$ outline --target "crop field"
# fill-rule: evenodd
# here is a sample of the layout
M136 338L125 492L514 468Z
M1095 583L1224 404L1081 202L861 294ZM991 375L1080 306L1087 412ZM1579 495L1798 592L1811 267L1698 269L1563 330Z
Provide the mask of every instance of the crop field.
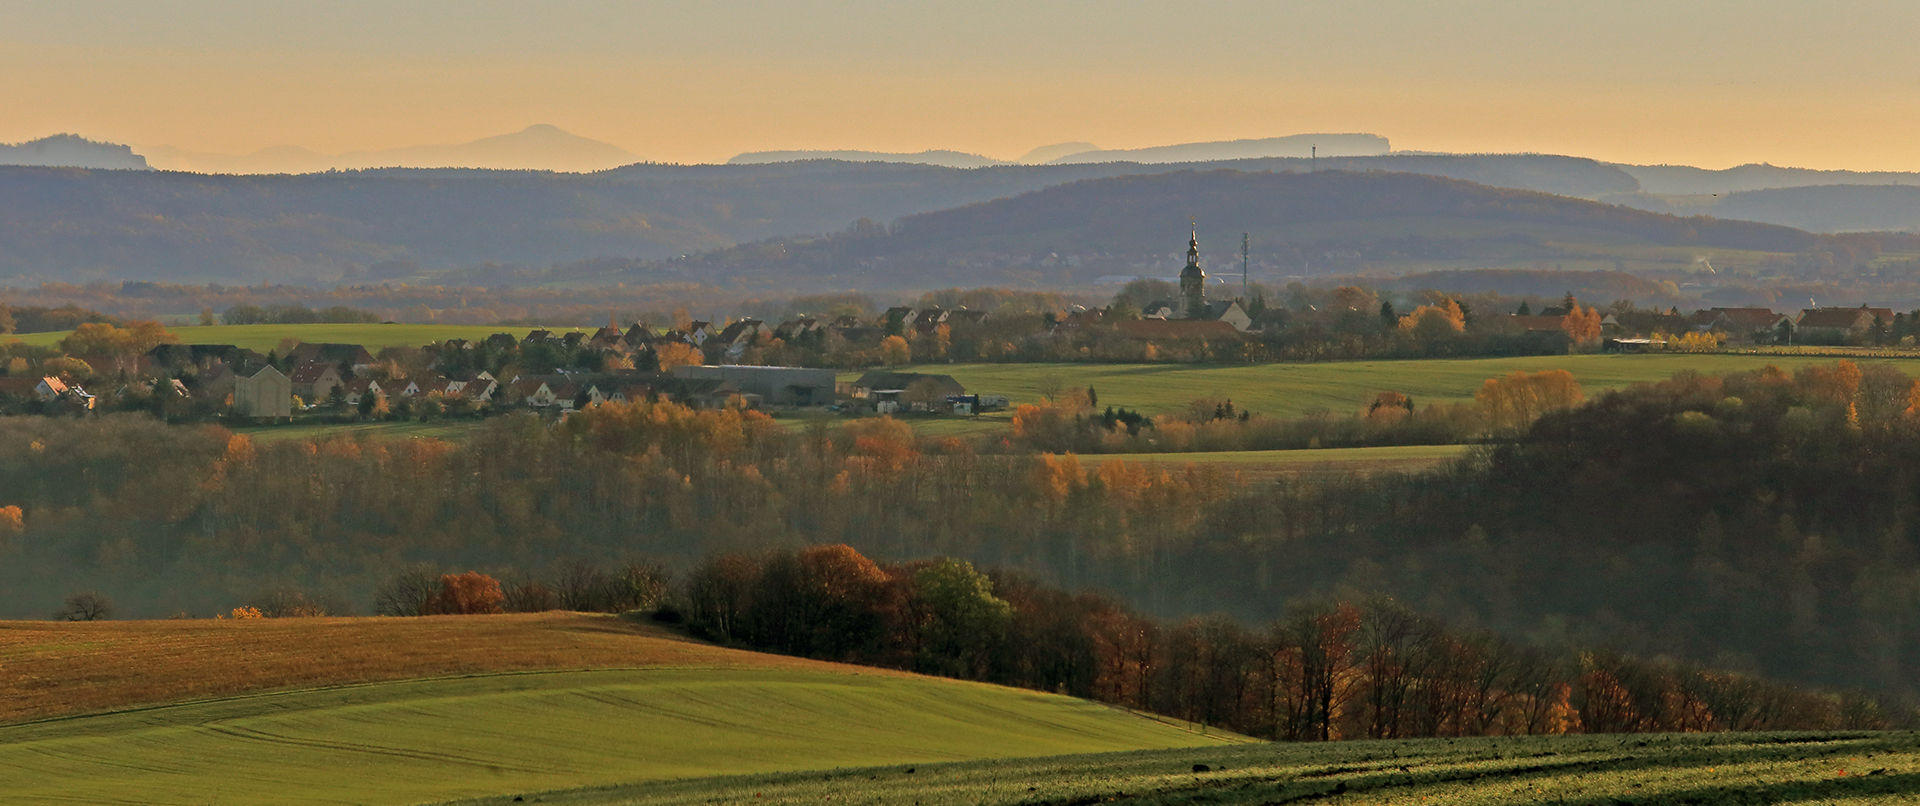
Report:
M1123 364L997 364L937 365L903 370L950 374L972 393L1006 395L1017 404L1039 400L1045 388L1095 388L1100 406L1124 407L1152 415L1178 412L1196 398L1232 399L1237 409L1283 418L1299 417L1319 409L1340 415L1360 410L1378 393L1389 389L1410 396L1418 406L1433 402L1467 402L1485 380L1517 371L1570 370L1591 398L1603 390L1662 380L1684 370L1713 374L1752 370L1772 364L1788 371L1811 364L1830 364L1839 359L1819 356L1704 354L1637 355L1601 354L1487 359L1444 359L1239 365ZM1901 360L1862 358L1858 363ZM1909 373L1920 372L1920 365L1904 366Z
M1920 738L1911 733L1857 734L1695 734L1338 742L1325 744L1266 744L995 761L666 782L529 796L526 801L566 806L670 806L700 804L873 804L1066 806L1070 804L1270 804L1296 802L1470 806L1547 803L1582 804L1911 803L1920 798ZM500 804L509 798L463 801L468 806Z
M0 726L0 769L7 802L208 804L401 803L692 777L1176 747L1212 747L1245 739L1137 716L1080 700L1041 693L715 648L607 617L545 615L418 619L317 619L0 625L9 722L31 714L90 712Z
M479 340L498 332L509 332L520 338L533 328L484 325L388 324L323 324L178 326L169 329L184 343L230 344L264 353L274 349L286 339L293 338L303 342L360 344L373 352L387 346L417 346L453 338ZM53 346L66 336L66 332L29 334L13 337L32 345ZM565 332L574 328L562 328L555 332Z

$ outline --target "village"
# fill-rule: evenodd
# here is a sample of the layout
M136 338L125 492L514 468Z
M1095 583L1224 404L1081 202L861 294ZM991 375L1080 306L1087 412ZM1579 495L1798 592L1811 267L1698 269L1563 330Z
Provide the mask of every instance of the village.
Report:
M1505 354L1700 351L1731 345L1909 345L1920 320L1884 307L1815 308L1788 315L1764 308L1713 307L1693 312L1582 308L1572 301L1534 313L1524 301L1514 313L1471 317L1456 303L1425 305L1400 318L1383 302L1379 319L1356 307L1330 315L1204 298L1068 311L1020 322L995 321L979 310L895 306L876 316L798 317L774 324L748 317L723 323L692 321L661 331L642 323L560 332L542 329L371 351L359 344L291 342L265 354L230 344L160 343L140 354L108 353L72 355L42 361L41 371L0 374L0 404L15 412L52 414L105 410L169 410L178 416L283 419L299 416L471 416L512 409L559 414L610 401L665 400L700 409L737 404L771 411L828 408L860 415L911 412L975 414L1009 406L1005 395L971 393L949 374L896 371L900 365L990 359L993 345L1004 341L1006 359L1036 352L1054 360L1246 359L1250 347L1284 342L1318 315L1330 330L1375 328L1407 341L1479 336ZM826 356L870 369L853 381L839 381ZM1419 319L1430 314L1438 324L1422 332ZM1371 305L1371 295L1355 295L1354 305Z

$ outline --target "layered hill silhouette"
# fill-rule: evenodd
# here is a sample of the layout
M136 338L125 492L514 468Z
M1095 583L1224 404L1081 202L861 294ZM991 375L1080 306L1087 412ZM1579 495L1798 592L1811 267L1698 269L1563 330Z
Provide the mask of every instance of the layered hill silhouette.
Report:
M1701 247L1779 254L1802 253L1820 241L1807 231L1738 221L1668 215L1568 197L1636 193L1636 180L1617 166L1576 158L1529 155L1391 155L1375 157L1277 158L1182 165L1099 163L957 169L911 164L817 160L747 165L633 165L593 174L442 169L397 169L286 176L241 176L27 167L0 167L0 283L75 279L330 283L371 276L405 279L471 266L519 266L507 283L596 277L545 275L548 266L595 260L605 280L779 279L782 288L1012 283L1075 284L1110 275L1158 276L1183 247L1186 221L1199 219L1212 258L1235 252L1239 233L1250 233L1254 273L1275 277L1573 264L1565 268L1685 267ZM1842 229L1821 211L1849 212L1831 197L1883 196L1854 212L1889 230L1913 226L1901 211L1920 209L1920 188L1844 187L1756 191L1726 198L1728 215L1783 218L1813 229ZM371 266L408 266L400 275Z
M520 131L459 144L410 146L391 149L324 154L296 146L278 146L243 155L192 152L163 146L147 149L155 168L206 173L253 174L309 173L323 171L399 167L424 168L465 168L583 172L604 170L640 161L639 157L615 146L569 133L551 125L539 124Z
M1240 234L1249 234L1251 271L1264 278L1350 272L1397 273L1415 268L1511 266L1614 255L1645 261L1667 257L1686 265L1701 248L1796 254L1819 244L1820 236L1778 225L1666 215L1542 193L1495 188L1454 179L1405 173L1325 171L1310 174L1213 170L1116 177L1077 182L1005 199L903 218L890 228L865 227L824 239L744 245L680 262L715 276L814 276L852 287L971 284L1064 285L1114 275L1170 276L1180 266L1190 222L1195 222L1214 271L1238 274Z
M1195 166L1113 163L956 169L922 165L814 160L756 165L633 165L594 174L396 169L287 176L248 176L0 167L0 282L87 279L173 280L195 282L334 282L378 263L409 262L428 272L486 263L542 266L607 256L643 261L670 258L773 238L844 231L860 218L878 222L1003 198L1079 180L1188 170ZM1490 185L1579 194L1633 189L1633 179L1612 166L1573 157L1391 155L1378 157L1243 160L1205 165L1244 171L1306 171L1312 168L1423 173L1465 179ZM656 266L668 278L681 267Z
M1310 158L1314 156L1381 156L1390 153L1390 144L1386 137L1369 134L1299 134L1279 137L1191 143L1129 149L1100 149L1087 142L1063 143L1038 147L1015 160L1000 160L977 154L940 150L907 153L848 150L801 150L746 152L728 160L732 164L782 162L815 159L913 163L965 168L1017 164L1069 164L1115 162L1159 164L1278 158Z

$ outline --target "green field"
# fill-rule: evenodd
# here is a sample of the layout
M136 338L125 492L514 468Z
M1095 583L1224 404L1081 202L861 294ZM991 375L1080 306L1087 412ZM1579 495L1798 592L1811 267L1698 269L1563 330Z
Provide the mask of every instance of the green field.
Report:
M320 324L177 326L169 329L185 344L230 344L264 353L278 347L285 339L294 338L303 342L360 344L373 352L387 346L418 346L454 338L481 340L495 333L507 332L521 338L533 328L493 326L414 324ZM15 337L26 343L39 346L53 346L66 336L66 332L28 334ZM554 332L566 332L575 328L563 328Z
M245 696L0 727L0 798L9 803L286 804L315 803L406 803L677 778L1173 747L1215 747L1243 739L1150 720L1082 700L986 685L849 670L845 671L667 668L483 675Z
M924 806L1126 804L1271 804L1295 802L1484 806L1533 803L1614 805L1776 803L1911 803L1920 797L1920 738L1911 733L1737 734L1627 735L1273 744L919 766L652 783L590 791L543 793L538 801L566 806L661 806L718 803L920 804ZM467 802L474 805L510 802L510 797Z
M1622 355L1603 354L1486 359L1445 359L1239 365L978 364L907 367L902 370L950 374L972 393L1006 395L1016 404L1036 401L1047 386L1095 388L1100 406L1124 407L1155 415L1181 411L1189 401L1204 397L1231 399L1238 409L1289 419L1322 409L1337 415L1359 411L1380 391L1393 390L1408 395L1418 404L1468 401L1485 380L1517 371L1570 370L1590 397L1603 390L1665 379L1683 370L1714 374L1751 370L1773 364L1789 371L1805 365L1834 363L1835 358L1798 356L1751 356L1718 354ZM1862 359L1856 363L1894 362L1912 374L1920 368L1897 359Z
M1083 465L1092 466L1107 461L1120 460L1165 468L1180 468L1190 465L1213 466L1254 478L1324 473L1409 472L1423 470L1464 455L1471 447L1462 445L1404 446L1298 450L1244 451L1192 453L1094 454L1078 456Z

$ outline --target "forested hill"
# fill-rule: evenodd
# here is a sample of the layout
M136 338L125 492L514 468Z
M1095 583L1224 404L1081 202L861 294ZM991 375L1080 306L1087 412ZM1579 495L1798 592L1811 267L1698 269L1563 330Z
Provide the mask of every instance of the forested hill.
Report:
M1443 268L1452 265L1483 267L1630 255L1642 262L1666 248L1667 258L1686 265L1696 249L1723 249L1796 254L1819 244L1819 236L1780 226L1705 218L1685 218L1535 192L1503 189L1443 177L1381 172L1252 173L1217 169L1081 181L1006 199L904 218L890 228L874 226L815 241L753 244L691 259L694 268L708 273L831 276L848 286L1007 283L1069 284L1112 274L1173 274L1181 265L1190 220L1197 222L1207 263L1217 273L1238 270L1241 233L1250 233L1252 271L1258 276Z
M1616 168L1584 159L1522 155L1392 155L1337 159L1262 159L1180 166L1127 163L959 168L824 160L758 165L638 165L592 174L470 170L380 170L297 175L240 176L0 166L0 284L102 279L207 282L331 282L404 278L413 273L489 263L541 266L606 256L650 261L770 238L842 231L861 218L878 222L1007 197L1078 180L1226 166L1245 171L1307 171L1310 167L1413 172L1461 178L1492 185L1579 194L1634 190L1633 179Z

